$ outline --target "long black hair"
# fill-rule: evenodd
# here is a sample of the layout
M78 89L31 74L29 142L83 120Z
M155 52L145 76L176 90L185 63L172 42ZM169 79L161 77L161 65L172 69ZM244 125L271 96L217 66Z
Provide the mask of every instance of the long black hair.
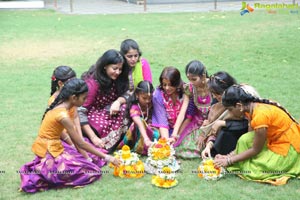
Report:
M222 103L224 106L225 107L236 106L236 103L241 103L245 105L247 105L252 102L262 103L276 106L284 111L294 122L298 123L291 115L287 110L278 103L270 100L268 99L264 99L256 97L250 93L245 90L242 85L234 85L230 87L223 93L222 98Z
M127 102L127 110L126 114L128 119L130 119L130 110L132 105L134 104L138 104L139 102L136 96L141 93L146 93L150 95L153 94L154 90L154 88L151 82L147 81L140 81L137 86L134 91L134 92L129 98Z
M93 66L92 64L88 71L85 72L81 75L81 79L85 80L91 77L93 77L96 71L96 67L94 63Z
M59 94L51 105L46 109L42 119L43 120L47 112L51 110L56 106L60 104L69 99L70 96L74 95L78 97L80 95L86 92L88 92L88 88L85 82L85 81L82 80L77 78L73 78L66 82L63 87Z
M208 83L208 86L211 92L220 95L222 95L225 90L231 86L235 84L237 84L236 80L229 74L228 73L223 71L220 71L210 76Z
M128 77L129 69L128 65L124 64L124 58L120 53L119 51L112 49L107 51L99 58L95 64L90 67L89 71L84 73L82 78L87 78L91 77L98 81L100 88L101 93L108 93L111 88L113 84L114 83L115 83L117 90L117 92L118 96L119 96L125 93L128 89L129 85L129 81ZM105 69L108 65L115 64L120 64L118 63L122 63L122 72L114 82L107 74Z
M57 66L53 72L51 79L51 91L50 95L52 95L58 90L59 84L58 86L58 81L65 82L70 79L76 77L76 73L75 72L71 67L67 66Z
M169 67L165 67L161 73L160 78L159 76L159 81L160 83L159 88L163 90L163 79L166 79L170 81L172 87L176 87L179 94L180 98L182 98L184 91L183 86L184 82L182 81L180 72L177 68L170 66Z

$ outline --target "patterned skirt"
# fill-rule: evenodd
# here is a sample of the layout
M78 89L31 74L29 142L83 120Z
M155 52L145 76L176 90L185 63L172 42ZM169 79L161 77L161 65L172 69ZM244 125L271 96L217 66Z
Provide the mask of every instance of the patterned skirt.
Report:
M201 154L200 150L198 149L197 144L198 139L202 133L203 132L199 130L203 122L203 118L200 116L194 116L193 120L188 124L180 135L178 139L174 145L173 145L175 149L175 155L178 157L191 159L189 158L199 158Z
M99 167L103 167L106 163L103 158L100 157L91 153L87 152L88 156L93 160L91 161ZM63 141L62 140L62 144L65 150L66 151L73 155L76 154L78 154L78 150L73 146L70 145ZM108 153L107 150L97 147L93 144L86 138L84 138L84 141L88 143L99 151L103 153Z
M126 134L121 142L118 147L118 148L122 148L122 146L127 145L129 146L131 150L138 153L139 154L143 155L147 155L148 151L148 147L144 144L144 139L135 123L132 123ZM146 124L145 120L142 120L143 123L148 137L151 141L158 140L158 139L160 135L157 129L154 128Z
M92 127L93 129L99 137L103 141L105 145L105 149L113 149L115 148L122 137L126 132L128 128L127 123L128 120L125 117L125 115L126 105L122 105L118 114L117 115L113 115L111 116L108 110L110 109L106 108L100 109L98 110L94 109L90 111L89 110L88 117L89 123Z
M24 165L20 168L21 184L21 190L29 193L33 193L50 189L55 188L71 187L82 186L89 184L101 178L101 168L84 158L81 154L76 151L66 148L62 154L55 158L51 154L47 153L45 157L43 158L36 156L34 160Z
M268 149L266 144L263 149L259 154L252 158L236 163L226 169L231 173L236 174L242 178L248 180L259 182L269 183L273 185L283 185L287 183L288 179L297 177L300 178L300 154L291 146L287 156L283 156L275 153ZM253 143L254 136L254 132L249 132L240 137L237 144L236 150L235 150L237 154L243 152L252 147Z

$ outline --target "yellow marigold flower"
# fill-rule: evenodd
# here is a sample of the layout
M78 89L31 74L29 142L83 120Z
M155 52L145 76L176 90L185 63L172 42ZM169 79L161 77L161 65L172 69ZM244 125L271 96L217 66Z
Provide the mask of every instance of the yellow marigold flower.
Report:
M162 170L162 172L166 174L170 174L172 171L170 167L163 167Z

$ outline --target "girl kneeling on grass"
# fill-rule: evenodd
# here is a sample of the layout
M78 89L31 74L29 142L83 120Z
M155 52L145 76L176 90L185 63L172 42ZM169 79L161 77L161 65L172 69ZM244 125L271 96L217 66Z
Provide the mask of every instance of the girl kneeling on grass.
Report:
M220 167L225 166L229 172L239 173L240 177L249 180L270 183L276 185L281 185L286 184L287 180L292 177L300 177L300 127L298 122L281 106L277 103L266 99L257 98L246 91L239 85L234 85L226 90L222 97L222 103L233 115L238 116L244 115L249 119L251 127L255 131L244 134L238 141L235 151L227 155L217 155L215 159L215 165Z
M70 118L69 114L69 110L76 106L81 106L86 98L88 90L87 86L84 81L77 79L72 79L66 83L55 100L45 112L39 132L38 136L35 141L32 147L32 151L37 155L34 160L22 166L20 170L21 182L21 190L25 192L31 193L56 188L82 186L89 184L93 182L101 177L101 169L96 165L90 162L79 153L75 151L70 152L62 146L60 136L64 128L66 129L75 145L81 148L117 165L121 162L113 157L98 151L85 141L78 135Z
M50 94L51 96L48 101L48 106L50 106L54 101L61 91L64 85L67 81L76 77L76 73L75 72L71 67L67 66L57 66L53 72L51 79L51 92ZM82 149L75 147L73 142L69 136L66 130L64 129L61 135L62 143L64 149L68 149L69 153L71 151L77 151L81 153L85 158L101 167L105 165L105 161L101 158L93 154L89 153L88 153ZM69 110L69 114L70 118L73 122L76 130L78 134L83 138L81 129L80 122L76 106L73 107L73 108ZM93 146L97 148L97 150L101 151L105 153L107 152L106 150L99 148L98 148L92 144ZM83 139L91 144L87 138Z
M179 114L175 124L173 133L172 133L170 141L174 143L174 145L176 152L176 156L184 158L199 158L201 152L199 150L197 146L197 142L201 132L199 130L204 120L207 119L208 112L211 105L213 99L207 85L208 81L207 69L201 62L197 60L193 60L187 64L185 71L190 83L184 85L184 90L183 103Z
M148 81L141 81L137 86L133 95L129 98L127 110L128 114L133 121L130 126L123 140L119 146L119 148L126 144L130 147L130 149L138 153L143 155L147 155L148 149L154 139L158 139L159 135L158 130L151 126L152 118L152 94L154 90L153 85Z

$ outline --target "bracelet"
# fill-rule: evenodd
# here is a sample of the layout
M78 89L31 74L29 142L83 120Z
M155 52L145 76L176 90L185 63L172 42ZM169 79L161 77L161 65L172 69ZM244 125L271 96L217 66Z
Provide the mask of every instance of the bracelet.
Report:
M227 157L226 160L227 158L227 165L229 166L233 164L233 161L232 163L231 157Z

